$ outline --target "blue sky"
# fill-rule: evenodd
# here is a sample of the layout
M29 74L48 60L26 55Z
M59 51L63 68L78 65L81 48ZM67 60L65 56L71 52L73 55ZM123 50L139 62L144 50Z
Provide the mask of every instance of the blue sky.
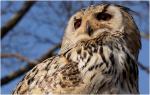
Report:
M43 54L46 53L49 48L60 41L62 37L64 29L68 20L65 13L60 15L61 16L57 16L53 10L53 8L45 7L46 5L47 7L47 2L38 2L29 12L13 30L1 41L2 45L2 53L14 53L18 52L24 56L25 56L31 60L33 60L39 57ZM141 17L138 15L134 15L135 22L136 22L138 27L141 32L149 32L149 10L147 6L145 3L141 3L135 1L131 2L114 2L128 7L143 16ZM10 59L2 59L1 62L1 77L2 77L18 69L18 68L26 65L26 63L13 58L8 58ZM142 37L142 48L140 52L139 59L139 60L143 65L148 66L149 64L149 40L147 39L143 39ZM140 69L139 70L139 88L141 93L149 93L149 74L148 74L144 71ZM21 76L9 83L1 87L1 93L4 94L10 94L17 84L22 78L24 76ZM13 14L13 12L8 12L7 14L1 15L1 24L4 25L10 18ZM54 43L40 41L38 40L34 37L31 35L35 35L41 38L52 39ZM19 9L23 2L14 2L15 4L10 8L14 10L15 10ZM52 3L57 10L58 8L60 12L63 8L63 6L59 3L61 2L52 2ZM73 1L72 5L74 9L79 9L80 3L74 2ZM8 2L4 1L2 3L1 1L1 5L2 10ZM63 25L58 26L60 20L61 21L63 22ZM84 2L85 6L87 6L89 2ZM72 9L71 14L72 14L76 11ZM41 22L41 21L44 17L46 21ZM96 3L101 3L99 2L93 2ZM54 35L58 35L57 37Z

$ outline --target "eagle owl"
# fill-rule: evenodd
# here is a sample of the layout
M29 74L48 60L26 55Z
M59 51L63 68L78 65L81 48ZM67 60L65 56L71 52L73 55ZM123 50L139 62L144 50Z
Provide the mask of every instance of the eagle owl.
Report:
M140 36L139 31L130 13L128 8L119 5L111 4L101 4L99 5L91 6L85 9L80 10L74 15L70 19L66 28L61 48L59 55L49 58L36 66L32 70L27 73L23 79L18 85L13 93L16 94L91 94L89 93L98 94L117 94L124 93L128 94L135 93L135 94L139 93L138 84L138 67L137 65L139 50L141 47Z

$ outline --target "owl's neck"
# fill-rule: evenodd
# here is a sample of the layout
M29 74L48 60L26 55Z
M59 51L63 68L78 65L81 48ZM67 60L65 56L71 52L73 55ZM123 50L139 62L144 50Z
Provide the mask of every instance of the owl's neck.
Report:
M67 51L78 46L86 45L84 46L89 45L96 44L97 46L106 45L112 47L118 47L115 45L119 45L117 44L124 46L126 46L131 54L133 54L136 59L138 59L138 54L139 48L137 51L133 51L133 47L132 47L128 44L130 40L127 39L129 38L125 36L124 32L111 32L111 34L109 30L109 32L106 31L102 32L96 37L92 39L87 39L89 38L84 36L84 40L81 36L79 41L74 40L70 40L68 39L64 41L63 42L63 46L62 44L61 49L59 53L60 54L66 53ZM79 39L78 37L77 39Z
M108 40L104 40L104 37L102 41L102 39L95 39L87 41L84 41L78 44L78 45L71 49L66 53L65 52L65 57L69 60L70 60L78 64L78 67L81 72L81 74L86 85L86 83L92 83L86 87L92 88L89 91L93 93L111 93L111 91L115 90L117 91L113 93L138 93L138 81L137 83L138 77L138 72L137 65L135 59L126 46L127 45L123 45L122 46L123 42L122 43L118 40L117 39L113 41L112 42ZM109 88L110 90L110 92L106 92L108 91ZM129 89L132 89L130 92ZM102 86L104 87L100 88ZM106 84L104 85L101 84ZM89 93L88 91L86 92ZM96 85L95 83L96 81Z

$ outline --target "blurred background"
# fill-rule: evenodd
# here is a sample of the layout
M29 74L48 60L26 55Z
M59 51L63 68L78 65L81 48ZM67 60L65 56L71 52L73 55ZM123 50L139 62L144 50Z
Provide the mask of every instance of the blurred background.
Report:
M37 64L42 61L56 54L59 50L63 34L69 18L73 14L77 11L90 5L103 3L107 3L106 1L69 1L39 1L35 2L23 1L1 1L1 58L1 94L11 94L14 89L20 80L22 79L26 72L33 68ZM150 38L149 31L149 1L113 1L108 3L113 3L122 5L127 7L136 12L133 16L138 27L141 32L142 40L142 48L140 52L139 59L139 85L140 93L145 94L149 94L149 36Z

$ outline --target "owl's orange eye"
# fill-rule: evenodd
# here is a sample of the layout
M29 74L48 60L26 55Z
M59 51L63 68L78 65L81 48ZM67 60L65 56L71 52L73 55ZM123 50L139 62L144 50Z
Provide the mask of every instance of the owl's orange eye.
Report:
M112 14L111 16L110 14L101 12L102 13L98 13L96 16L97 21L98 20L102 20L106 21L111 19L112 18Z
M80 19L75 19L74 24L74 28L76 29L80 27L82 20Z

